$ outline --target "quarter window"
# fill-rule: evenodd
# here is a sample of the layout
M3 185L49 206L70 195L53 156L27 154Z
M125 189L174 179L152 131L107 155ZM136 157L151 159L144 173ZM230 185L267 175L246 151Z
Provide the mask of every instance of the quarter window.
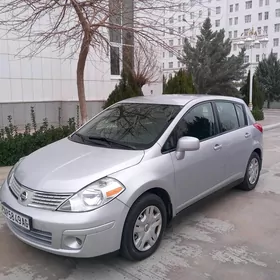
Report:
M210 138L216 135L216 129L212 107L211 103L204 103L194 107L190 111L185 114L174 129L164 146L162 151L172 150L176 148L178 140L182 137L186 136L190 136L195 137L202 141L203 140Z
M216 104L220 121L220 126L221 132L225 132L237 129L239 128L239 125L235 108L233 103L227 102L216 102Z
M236 111L239 122L239 126L241 127L245 127L246 125L245 117L244 115L243 106L240 104L235 104Z

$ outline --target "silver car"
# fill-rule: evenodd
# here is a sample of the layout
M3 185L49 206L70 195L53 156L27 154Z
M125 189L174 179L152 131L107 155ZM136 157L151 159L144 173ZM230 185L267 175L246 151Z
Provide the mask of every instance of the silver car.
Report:
M183 209L214 192L227 186L238 187L246 191L253 190L258 182L263 158L262 146L263 138L261 125L257 124L245 103L241 99L218 96L196 95L162 95L138 97L122 101L101 112L69 137L42 148L22 159L14 166L1 189L2 212L10 229L19 239L32 246L56 254L75 257L93 257L120 250L123 256L132 260L141 260L156 252L167 224Z

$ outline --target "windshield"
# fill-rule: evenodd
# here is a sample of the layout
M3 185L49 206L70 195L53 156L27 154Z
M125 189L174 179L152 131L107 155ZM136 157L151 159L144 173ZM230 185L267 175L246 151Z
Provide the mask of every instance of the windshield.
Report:
M173 105L126 103L119 103L101 113L72 135L71 140L81 143L96 145L103 145L109 147L125 149L146 149L152 146L159 138L176 116L181 109L181 106Z

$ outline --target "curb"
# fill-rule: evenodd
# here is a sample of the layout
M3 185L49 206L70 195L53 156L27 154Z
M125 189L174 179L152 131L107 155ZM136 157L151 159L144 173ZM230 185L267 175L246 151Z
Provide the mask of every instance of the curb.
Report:
M275 124L263 126L263 130L266 131L267 131L280 127L280 123L277 123Z

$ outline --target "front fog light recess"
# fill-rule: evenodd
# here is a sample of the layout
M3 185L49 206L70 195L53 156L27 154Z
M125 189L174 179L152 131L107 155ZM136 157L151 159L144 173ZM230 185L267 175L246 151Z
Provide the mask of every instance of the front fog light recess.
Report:
M76 212L84 212L93 210L100 207L105 204L106 204L115 198L123 192L125 188L120 182L115 179L106 177L95 182L86 187L78 192L69 199L58 209L59 211Z
M81 249L84 243L85 237L86 236L63 236L63 245L64 249L66 248L76 250Z

